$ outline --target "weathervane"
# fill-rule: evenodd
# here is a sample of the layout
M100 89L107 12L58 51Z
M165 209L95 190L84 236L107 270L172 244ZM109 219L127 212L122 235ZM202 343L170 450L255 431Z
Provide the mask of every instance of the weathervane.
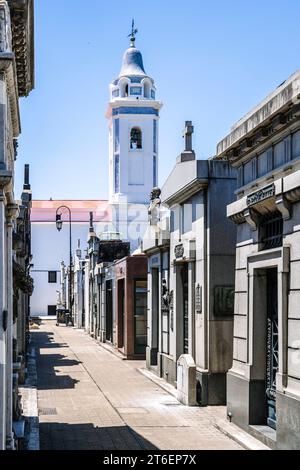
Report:
M131 45L130 43L131 47L135 47L136 34L138 33L138 29L135 28L135 22L133 18L132 23L132 30L130 34L127 36L130 37Z

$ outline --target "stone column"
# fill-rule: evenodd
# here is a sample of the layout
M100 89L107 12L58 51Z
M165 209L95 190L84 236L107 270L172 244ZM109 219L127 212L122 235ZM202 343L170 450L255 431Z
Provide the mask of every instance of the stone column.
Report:
M5 200L2 189L0 189L0 450L4 450L5 446L6 428L5 430L6 414L6 371L5 367L6 361L6 343L5 320L7 310L5 294L5 275L6 271L5 266Z
M84 289L85 309L85 331L88 332L89 330L89 267L90 263L88 259L87 258L85 265L85 280Z
M9 178L6 169L6 151L7 147L6 136L6 83L4 74L1 70L0 75L0 450L5 450L5 440L6 432L5 428L6 414L6 392L5 383L6 345L5 319L7 310L5 294L5 275L6 271L5 260L5 198L4 188L9 182ZM5 10L6 4L0 3L0 52L6 49L6 39L5 32L6 28L5 19Z
M6 411L6 449L11 450L15 450L12 426L13 422L13 339L14 335L13 314L13 251L12 242L13 220L15 218L18 211L18 206L15 204L9 204L6 208L6 221L7 243L7 277L6 292L8 316L7 335L7 343L6 345L7 349L6 360L7 364L6 371L6 392L7 396Z
M7 201L5 194L5 192L11 184L12 176L11 172L1 168L1 155L5 150L0 138L1 147L0 148L0 450L4 450L6 446L6 427L7 395L7 366L8 362L7 353L7 344L8 338L7 329L9 321L9 314L7 296L8 289L7 282L7 277L8 273L7 266L9 255L7 249L7 233L5 209Z

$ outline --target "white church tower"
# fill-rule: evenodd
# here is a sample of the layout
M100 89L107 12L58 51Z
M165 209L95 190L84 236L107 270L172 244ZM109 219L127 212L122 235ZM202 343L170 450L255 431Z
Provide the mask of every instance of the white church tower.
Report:
M157 186L158 166L158 132L159 112L162 106L161 102L156 100L156 88L153 80L145 71L141 52L135 46L135 37L137 32L133 21L130 39L130 46L124 54L122 67L118 77L110 86L110 98L108 114L110 121L109 160L109 195L110 203L118 205L126 202L130 204L149 204L149 198L153 187Z

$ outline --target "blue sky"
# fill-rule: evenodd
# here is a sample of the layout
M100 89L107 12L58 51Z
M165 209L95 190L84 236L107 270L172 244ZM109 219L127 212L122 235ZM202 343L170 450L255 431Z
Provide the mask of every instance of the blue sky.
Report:
M123 54L129 43L127 38L133 16L139 29L136 46L142 50L146 72L155 79L159 99L165 103L161 113L160 130L159 184L163 184L183 146L182 135L185 120L193 120L195 128L194 147L198 158L206 158L214 154L217 142L228 133L230 126L300 67L299 0L213 0L208 1L200 0L157 0L136 2L91 0L35 0L35 33L36 87L29 97L21 100L22 134L19 140L19 151L16 166L16 197L21 193L24 163L30 163L33 195L34 199L89 199L108 198L108 124L105 116L108 100L108 85L119 73Z

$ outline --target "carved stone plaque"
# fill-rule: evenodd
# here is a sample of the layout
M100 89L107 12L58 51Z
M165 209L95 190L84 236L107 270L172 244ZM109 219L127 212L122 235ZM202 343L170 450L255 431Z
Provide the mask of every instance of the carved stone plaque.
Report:
M214 288L214 316L229 316L234 314L234 286L220 286Z
M196 287L195 296L195 306L196 314L201 314L202 312L202 285L201 287L199 283Z
M247 206L251 206L256 204L264 200L272 197L275 196L275 185L271 184L247 196Z
M178 244L180 245L176 245L174 250L175 258L178 259L183 258L184 254L184 248L183 244Z

